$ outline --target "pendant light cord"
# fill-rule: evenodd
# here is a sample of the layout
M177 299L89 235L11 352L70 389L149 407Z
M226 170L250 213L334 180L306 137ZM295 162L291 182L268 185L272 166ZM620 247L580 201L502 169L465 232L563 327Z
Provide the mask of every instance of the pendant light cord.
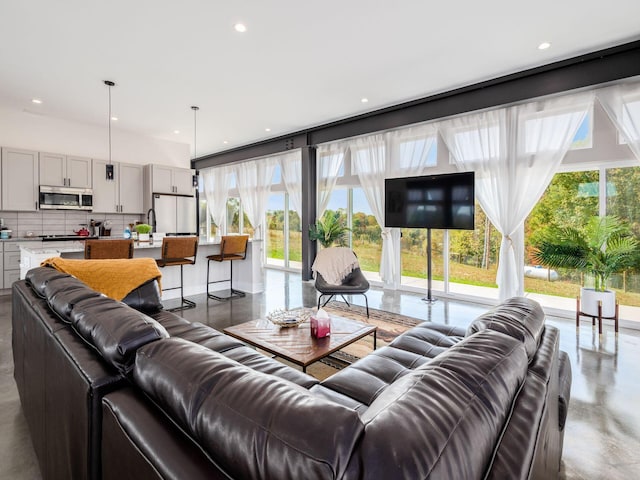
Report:
M111 87L115 86L115 82L108 80L104 80L103 82L108 88L108 136L109 158L109 166L112 162L112 132L111 132L112 114Z
M109 156L109 163L111 166L112 160L112 156L111 123L111 85L108 84L108 134Z
M197 106L191 106L191 108L194 112L194 152L193 159L195 160L197 157L197 112L200 108Z

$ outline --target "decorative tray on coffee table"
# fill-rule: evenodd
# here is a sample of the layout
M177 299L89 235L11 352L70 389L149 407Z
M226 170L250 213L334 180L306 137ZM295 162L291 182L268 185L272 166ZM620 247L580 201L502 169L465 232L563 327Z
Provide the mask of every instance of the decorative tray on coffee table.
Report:
M293 310L277 309L266 315L266 318L274 324L282 328L295 327L308 320L315 310L308 308L299 308Z

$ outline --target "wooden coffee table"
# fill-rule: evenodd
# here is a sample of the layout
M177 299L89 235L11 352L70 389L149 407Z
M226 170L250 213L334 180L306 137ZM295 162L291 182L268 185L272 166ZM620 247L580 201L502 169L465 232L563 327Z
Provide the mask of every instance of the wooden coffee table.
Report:
M224 329L225 333L242 341L302 367L302 371L306 373L307 366L347 346L368 335L373 333L375 350L377 341L376 335L377 327L357 321L331 315L331 335L327 337L318 339L310 335L310 322L305 322L296 327L282 328L265 319L254 320Z

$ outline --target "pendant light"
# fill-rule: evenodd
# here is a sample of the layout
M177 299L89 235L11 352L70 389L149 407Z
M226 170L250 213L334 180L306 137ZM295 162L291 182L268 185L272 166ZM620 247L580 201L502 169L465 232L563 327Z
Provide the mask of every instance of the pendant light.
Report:
M106 179L113 181L114 179L114 170L112 162L112 153L111 130L112 115L111 112L111 88L115 86L115 82L109 80L105 80L104 83L108 88L108 153L108 163L106 166Z
M194 113L194 132L193 155L193 161L195 161L197 157L197 114L199 107L197 106L190 106ZM198 187L198 174L192 176L192 187Z

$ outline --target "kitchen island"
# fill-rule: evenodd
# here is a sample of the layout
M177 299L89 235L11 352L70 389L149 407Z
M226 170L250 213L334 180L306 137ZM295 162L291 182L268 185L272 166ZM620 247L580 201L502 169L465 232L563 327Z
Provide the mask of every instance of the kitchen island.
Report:
M211 262L210 275L211 281L228 279L230 275L229 268L234 267L234 289L240 290L252 294L264 291L264 270L262 265L263 245L262 240L250 240L247 249L246 260L229 262ZM18 243L20 250L20 279L24 278L28 270L39 266L41 262L51 257L74 258L80 259L84 258L84 242L80 240L60 242L31 242ZM189 296L206 293L207 263L207 256L220 252L220 241L200 241L195 265L184 265L184 296ZM134 258L160 258L162 241L154 242L134 242ZM161 269L163 289L180 286L180 267L166 267ZM228 281L210 285L210 291L228 290L230 286ZM163 300L179 298L180 294L179 289L163 292ZM103 237L108 240L115 237Z

